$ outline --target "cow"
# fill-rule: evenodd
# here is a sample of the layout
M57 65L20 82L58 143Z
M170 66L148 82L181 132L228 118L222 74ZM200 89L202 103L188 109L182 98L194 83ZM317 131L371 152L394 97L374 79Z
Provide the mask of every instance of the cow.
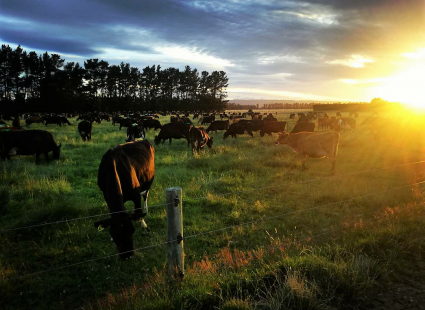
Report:
M262 127L260 130L260 135L262 138L265 134L272 135L272 133L278 133L284 131L286 126L287 122L281 121L279 122L266 122Z
M191 126L180 122L176 123L172 123L164 124L161 129L158 135L155 136L155 144L158 145L162 142L164 144L165 140L169 139L169 144L171 145L172 138L177 139L185 138L187 141L189 146L190 142L189 141L189 130Z
M145 139L146 133L145 135L145 131L143 125L139 125L136 123L135 123L131 126L127 128L127 137L126 142L135 141L135 139L140 138Z
M106 202L111 213L111 217L105 220L97 221L94 225L97 229L110 227L110 234L118 249L119 253L121 259L126 259L130 257L134 254L133 235L135 231L132 221L141 220L142 226L147 227L143 219L147 214L147 203L149 191L154 180L155 168L154 162L155 150L149 141L144 140L139 142L133 142L122 144L112 149L109 149L103 156L99 166L97 183L104 196ZM128 201L134 202L134 213L130 215L123 204ZM144 201L144 209L142 209L141 198L142 194Z
M36 123L43 123L44 121L40 116L36 115L37 116L31 116L25 120L26 126L29 127L30 127L31 124Z
M356 128L356 119L355 119L351 117L343 117L339 119L343 122L340 122L338 121L342 129L348 129L355 130ZM346 127L348 126L349 128Z
M200 118L198 122L200 122L202 124L207 124L211 123L215 120L215 116L202 116L204 117Z
M291 113L289 117L289 119L294 119L295 118L295 114L293 113Z
M223 140L227 139L229 135L233 137L231 138L237 138L238 133L240 135L245 133L246 131L252 138L253 136L252 130L252 126L251 122L241 122L239 123L235 123L230 125L226 132L225 132L223 136Z
M57 160L59 159L60 155L61 144L57 145L55 142L51 133L43 130L23 130L21 131L12 131L0 132L0 143L1 157L4 161L5 158L9 159L13 155L31 155L35 154L37 165L39 162L39 158L40 154L44 154L46 161L49 162L48 152L53 152L53 158Z
M140 122L142 122L144 128L146 129L150 129L153 128L155 132L156 130L157 129L161 129L162 127L162 126L159 120L153 119L144 119Z
M189 140L192 147L192 153L194 153L195 149L199 153L200 150L204 148L206 144L210 150L211 149L213 142L213 138L208 135L208 134L203 127L199 126L195 127L196 126L191 126L189 132Z
M301 122L296 124L292 130L291 133L308 132L314 132L315 127L315 123L311 123L306 121L305 122Z
M277 119L270 113L267 117L263 118L263 120L268 122L277 121Z
M86 120L82 120L78 125L78 130L81 137L83 141L91 141L92 131L92 122Z
M213 121L206 130L207 134L208 133L211 131L217 133L218 130L227 130L229 126L229 120L225 120L227 121Z
M122 119L118 120L118 122L120 125L119 130L121 130L123 126L124 127L128 127L127 128L131 126L134 122L134 120L126 118L127 119Z
M328 129L328 128L330 125L330 121L328 117L323 117L318 119L318 128L322 128L323 130L323 128Z
M302 132L293 134L291 133L282 132L277 139L276 144L287 144L301 157L302 165L302 169L305 170L305 162L308 157L317 158L328 157L331 161L332 165L331 174L335 174L335 165L340 135L337 132L332 131L328 132L320 133Z

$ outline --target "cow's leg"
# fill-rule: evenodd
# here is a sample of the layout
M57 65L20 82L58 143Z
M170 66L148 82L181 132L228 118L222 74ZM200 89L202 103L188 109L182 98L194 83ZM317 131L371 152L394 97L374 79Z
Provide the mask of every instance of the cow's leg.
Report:
M39 159L40 153L36 153L35 157L36 155L36 162L35 160L36 164L39 164Z
M306 170L305 163L307 159L307 155L303 154L301 156L302 168L301 168L303 171Z
M49 159L48 152L44 152L44 156L46 161L49 162Z
M169 138L169 144L171 145L172 142L172 138Z

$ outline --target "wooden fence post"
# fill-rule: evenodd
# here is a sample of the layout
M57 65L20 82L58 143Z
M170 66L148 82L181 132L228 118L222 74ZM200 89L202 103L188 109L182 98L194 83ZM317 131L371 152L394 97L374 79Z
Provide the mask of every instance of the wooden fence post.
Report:
M183 278L184 274L184 260L183 237L183 227L182 204L182 189L179 187L166 188L167 217L167 241L169 242L167 245L168 269L168 276L171 278Z

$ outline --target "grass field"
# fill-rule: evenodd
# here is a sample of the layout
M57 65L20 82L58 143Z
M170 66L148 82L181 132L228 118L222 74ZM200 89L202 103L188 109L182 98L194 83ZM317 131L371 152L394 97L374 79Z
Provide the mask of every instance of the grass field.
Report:
M374 141L368 130L359 125L356 131L342 132L340 142L335 176L329 177L331 162L326 159L308 159L306 171L301 171L301 162L289 147L274 144L277 136L262 138L257 134L222 141L222 133L214 134L214 148L194 156L183 140L154 147L156 172L149 199L150 208L146 221L151 231L144 234L139 226L134 236L135 249L164 242L166 237L165 191L167 187L180 186L183 190L183 219L185 236L262 219L267 220L199 236L185 241L186 271L184 282L171 285L165 277L166 249L164 245L136 252L132 259L123 262L116 256L95 260L118 252L107 230L98 232L92 224L104 216L17 230L0 232L0 308L9 309L312 309L361 308L400 273L413 272L423 263L425 211L425 184L407 185L425 181L425 163L414 163L425 159L424 130L406 133L403 128L416 128L411 119L394 123L393 140ZM94 125L92 142L84 143L78 135L75 119L71 119L72 126L36 125L32 128L49 130L63 147L60 160L35 165L34 156L18 157L0 164L0 229L4 230L101 214L109 212L97 183L97 172L101 157L110 148L124 142L126 131L105 122ZM289 114L278 114L279 120L287 120ZM154 131L147 134L148 140L153 141ZM48 270L69 265L73 266L43 273ZM162 117L160 123L168 123L168 117ZM358 124L367 116L359 115Z

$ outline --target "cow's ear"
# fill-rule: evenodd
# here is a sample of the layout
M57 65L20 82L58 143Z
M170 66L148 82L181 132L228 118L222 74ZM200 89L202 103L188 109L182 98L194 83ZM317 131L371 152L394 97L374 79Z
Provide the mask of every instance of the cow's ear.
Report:
M107 219L95 222L94 225L98 230L102 230L102 228L106 228L110 226L111 226L112 222L112 218L108 218L110 219Z

